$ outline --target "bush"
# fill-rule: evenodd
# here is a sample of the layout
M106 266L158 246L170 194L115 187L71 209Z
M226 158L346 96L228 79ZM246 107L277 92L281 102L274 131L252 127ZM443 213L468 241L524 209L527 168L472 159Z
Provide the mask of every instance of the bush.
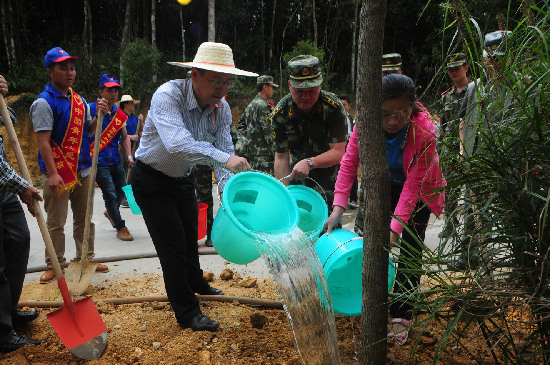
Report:
M124 89L124 94L131 94L140 99L146 94L151 96L155 90L157 85L154 84L152 80L153 75L157 74L159 70L159 62L162 56L161 52L155 47L142 39L138 39L126 45L121 60L124 72L124 78L125 82Z

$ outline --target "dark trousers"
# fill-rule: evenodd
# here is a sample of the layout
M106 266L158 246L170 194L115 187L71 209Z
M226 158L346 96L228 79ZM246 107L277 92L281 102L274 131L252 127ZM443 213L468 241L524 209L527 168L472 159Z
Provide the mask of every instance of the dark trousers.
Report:
M431 212L427 206L423 206L424 202L419 199L412 216L409 220L407 226L415 235L411 235L405 228L403 231L400 244L401 248L398 260L399 261L394 288L394 294L404 294L393 300L389 306L391 318L399 318L412 319L413 298L407 299L407 293L413 292L418 287L423 271L420 261L422 253L422 247L415 237L416 236L420 242L424 242L426 230ZM392 212L394 211L404 186L392 184L391 191L391 196Z
M30 247L30 234L24 212L16 194L5 191L0 191L0 340L4 337L11 334L13 330L12 325L12 314L15 310L20 297L27 267Z
M157 252L162 267L166 291L178 322L186 321L201 313L198 300L194 293L205 291L209 286L203 277L203 273L200 267L197 242L198 214L197 200L195 194L194 176L174 179L154 169L138 160L132 169L132 187L135 199L142 211L144 220Z
M126 177L121 162L114 165L98 165L97 170L96 181L101 190L106 209L110 217L114 223L117 231L125 227L125 220L122 219L120 212L120 206L125 195L122 189L122 187L126 185Z

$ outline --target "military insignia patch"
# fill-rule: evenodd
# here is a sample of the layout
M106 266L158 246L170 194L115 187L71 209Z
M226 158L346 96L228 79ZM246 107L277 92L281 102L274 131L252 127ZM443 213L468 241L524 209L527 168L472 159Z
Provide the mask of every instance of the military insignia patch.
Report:
M302 75L305 76L309 75L310 72L308 68L304 67L302 70Z

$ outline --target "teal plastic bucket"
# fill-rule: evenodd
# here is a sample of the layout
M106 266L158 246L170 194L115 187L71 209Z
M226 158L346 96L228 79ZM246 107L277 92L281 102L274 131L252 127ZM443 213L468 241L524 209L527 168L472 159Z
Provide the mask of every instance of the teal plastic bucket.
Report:
M324 224L328 217L328 209L325 201L321 195L311 188L301 185L289 185L288 189L292 198L296 201L299 217L298 227L304 232L312 243L315 243L321 232Z
M257 259L260 255L255 242L259 238L256 232L272 234L279 234L289 232L295 229L298 224L298 211L296 203L285 186L272 176L258 172L242 172L231 177L225 186L223 193L223 200L218 211L213 224L211 237L213 245L219 255L229 262L240 264L247 264Z
M132 187L131 185L127 185L121 188L124 192L130 208L132 213L136 215L141 214L142 214L142 212L139 206L136 202L133 193Z
M362 273L363 251L363 242L362 238L353 232L343 229L337 229L332 231L330 235L323 234L316 242L315 247L317 254L324 271L332 302L334 312L342 315L355 316L361 314L362 294ZM392 289L395 279L395 266L390 258L388 270L388 293Z

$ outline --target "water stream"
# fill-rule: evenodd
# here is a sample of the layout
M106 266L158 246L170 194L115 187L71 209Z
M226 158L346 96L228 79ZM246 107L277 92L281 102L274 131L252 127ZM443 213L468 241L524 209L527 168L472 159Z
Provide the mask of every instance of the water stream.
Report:
M263 233L258 233L259 239L256 244L273 278L285 309L296 345L298 353L303 363L309 365L331 365L340 364L334 317L329 293L322 266L318 259L315 249L304 233L297 227L293 232L275 235Z

